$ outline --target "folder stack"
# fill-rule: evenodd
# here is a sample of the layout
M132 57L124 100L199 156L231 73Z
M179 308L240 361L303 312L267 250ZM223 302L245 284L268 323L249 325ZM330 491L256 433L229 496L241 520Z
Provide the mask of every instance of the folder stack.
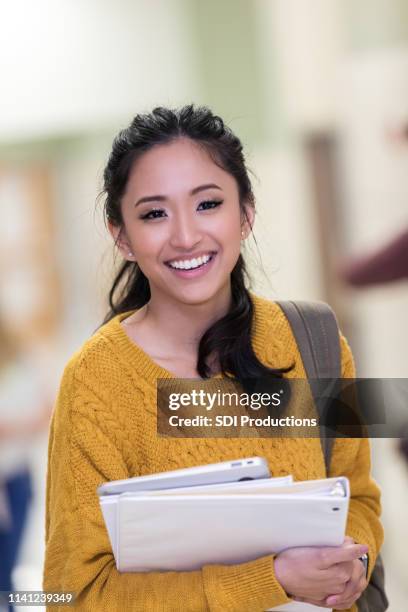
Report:
M239 564L293 547L314 546L340 546L344 539L350 493L348 480L344 477L296 482L290 476L281 478L266 478L259 480L151 491L125 492L118 495L100 495L100 501L118 572L183 571L195 570L210 564ZM322 608L298 602L293 602L272 610L290 612L327 612L327 608Z

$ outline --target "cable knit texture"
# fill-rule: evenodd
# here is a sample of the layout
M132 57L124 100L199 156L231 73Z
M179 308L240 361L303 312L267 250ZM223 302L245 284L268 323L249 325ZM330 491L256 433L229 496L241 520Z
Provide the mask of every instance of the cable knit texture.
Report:
M290 602L274 573L273 555L232 566L210 565L197 572L118 573L95 492L102 482L250 456L266 457L272 476L292 474L295 480L325 478L325 467L319 439L297 438L230 438L160 438L156 431L156 378L175 378L172 374L158 365L139 347L128 338L120 323L129 313L116 317L100 329L69 362L64 373L50 431L46 516L46 555L44 571L44 589L48 591L72 591L76 593L75 610L103 611L224 612L258 612ZM370 473L370 449L368 439L340 439L334 443L330 476L345 475L351 480L351 497L347 533L357 541L368 545L371 571L384 537L380 521L380 492ZM280 308L274 303L251 294L255 308L255 315L252 341L255 352L264 364L275 367L296 364L289 377L304 378L305 372L291 329ZM353 360L347 341L341 335L342 377L355 377Z

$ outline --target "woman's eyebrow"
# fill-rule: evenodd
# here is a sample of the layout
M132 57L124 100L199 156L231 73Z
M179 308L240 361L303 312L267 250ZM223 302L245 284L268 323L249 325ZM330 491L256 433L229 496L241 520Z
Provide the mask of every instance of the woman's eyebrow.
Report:
M135 207L142 203L150 202L155 201L166 201L167 197L163 195L153 195L151 196L146 196L139 199L135 202ZM190 195L194 195L202 191L213 188L220 190L222 190L221 187L214 183L209 183L196 187L190 191Z
M193 189L190 193L190 195L194 195L199 192L205 190L212 188L223 190L217 184L213 183L208 183L210 184L205 184L197 187Z
M147 196L143 197L136 201L135 205L133 206L137 207L139 204L147 202L156 201L165 201L167 198L165 196L161 195L155 195L151 196Z

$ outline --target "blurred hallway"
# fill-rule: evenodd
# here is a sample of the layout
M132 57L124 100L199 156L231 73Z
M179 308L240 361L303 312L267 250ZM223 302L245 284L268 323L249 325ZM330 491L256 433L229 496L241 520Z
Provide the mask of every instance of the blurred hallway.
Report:
M107 292L116 262L97 200L102 172L113 136L137 113L158 105L207 104L222 116L243 139L256 190L257 208L254 235L245 246L254 291L271 299L325 300L331 304L351 345L360 377L408 377L408 286L406 280L359 291L346 285L339 272L345 261L380 247L408 224L408 146L389 136L408 122L408 9L405 0L208 0L137 0L123 3L90 1L83 3L42 1L4 6L0 35L4 107L0 117L0 206L5 220L0 229L0 309L10 332L29 350L34 347L43 355L50 397L54 398L65 363L100 324L107 309ZM385 534L384 555L391 612L404 611L408 597L408 563L402 543L407 541L408 469L395 451L396 440L372 440L374 475L382 487ZM44 551L44 507L47 437L45 433L29 450L35 493L18 566L14 573L16 589L40 589Z

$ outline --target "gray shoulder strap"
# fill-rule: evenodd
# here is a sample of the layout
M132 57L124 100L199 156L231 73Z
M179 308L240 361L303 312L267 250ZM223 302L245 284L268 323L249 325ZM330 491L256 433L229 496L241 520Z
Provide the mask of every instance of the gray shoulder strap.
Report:
M293 331L302 359L306 374L309 379L319 379L326 378L337 379L341 377L341 354L338 325L335 315L330 306L323 302L291 301L278 301L277 303L284 313ZM329 470L333 441L333 437L321 436L321 442L327 474ZM325 413L325 405L315 402L322 421ZM312 392L316 399L316 387L311 383Z
M328 304L322 302L292 301L278 301L277 303L283 311L290 324L300 350L306 373L308 378L341 378L341 359L338 324L334 313Z
M291 326L299 348L308 378L341 378L341 353L337 321L333 312L328 305L322 303L300 302L287 302L277 302L286 316ZM367 588L358 600L357 605L359 611L384 612L388 609L388 600L385 592L384 581L384 569L381 556L378 556ZM329 472L331 455L334 438L322 436L320 437L327 475ZM325 409L316 400L316 405L320 416ZM311 389L314 394L313 384L311 384Z

